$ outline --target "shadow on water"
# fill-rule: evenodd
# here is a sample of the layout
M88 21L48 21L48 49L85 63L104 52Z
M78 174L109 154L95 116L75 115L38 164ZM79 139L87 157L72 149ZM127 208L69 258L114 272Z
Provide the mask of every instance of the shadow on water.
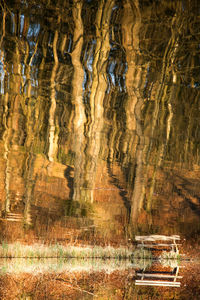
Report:
M130 202L127 195L127 191L124 189L123 188L120 184L120 182L117 178L117 176L113 173L112 169L112 165L108 160L107 162L107 166L108 174L111 179L111 183L119 189L119 194L121 197L127 210L128 216L129 219L130 217L130 213L131 207Z
M64 175L67 180L67 184L70 190L69 195L69 199L72 199L73 197L73 185L74 181L72 175L71 177L71 173L74 169L72 167L68 166L67 167L64 172Z
M200 193L200 191L198 187L200 186L200 184L199 180L194 180L184 179L183 177L176 175L175 174L175 179L173 184L173 188L176 193L183 198L188 205L194 213L200 216L200 194L198 194L196 193ZM195 189L194 182L196 186L196 188Z
M64 172L64 175L67 180L67 186L68 186L70 191L69 194L69 199L65 201L65 215L68 216L75 217L79 218L78 217L82 218L83 217L87 217L87 215L91 213L92 209L90 203L81 203L73 199L74 191L74 179L71 175L71 174L74 170L74 168L68 165Z
M68 186L70 191L69 194L69 198L70 199L66 200L66 215L69 216L75 216L78 208L79 208L79 206L77 202L74 203L73 199L74 187L73 189L74 181L74 180L72 176L71 175L72 170L73 172L73 168L69 166L68 165L64 172L64 175L67 180L67 186Z

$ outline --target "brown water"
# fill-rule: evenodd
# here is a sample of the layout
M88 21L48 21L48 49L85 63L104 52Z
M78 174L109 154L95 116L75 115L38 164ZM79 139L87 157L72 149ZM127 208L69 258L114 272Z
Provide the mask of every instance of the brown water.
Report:
M200 20L200 2L189 0L176 1L86 0L32 1L20 0L11 1L5 0L0 2L0 193L0 241L6 243L57 243L74 245L129 246L134 240L135 235L161 234L168 235L175 234L181 237L181 252L189 258L199 259L200 241L200 96L199 62L200 40L199 30ZM162 298L160 288L153 288L157 294L150 296L151 287L138 287L135 291L133 278L120 281L127 271L118 271L106 280L106 294L97 299L189 299L198 299L198 284L188 279L190 297L183 286L175 289L179 294ZM118 295L118 288L110 288L113 276L119 278L120 290L126 291L130 280L131 289ZM91 281L90 274L80 276L85 290L98 283ZM11 295L5 299L32 299L32 293ZM9 278L9 274L1 276L0 289L4 289ZM63 299L54 292L54 296L44 294L45 299ZM197 269L191 266L193 276L199 279ZM17 282L24 282L23 275L17 275ZM85 299L89 299L95 295L84 294ZM96 276L105 278L101 270ZM48 275L40 275L48 279Z

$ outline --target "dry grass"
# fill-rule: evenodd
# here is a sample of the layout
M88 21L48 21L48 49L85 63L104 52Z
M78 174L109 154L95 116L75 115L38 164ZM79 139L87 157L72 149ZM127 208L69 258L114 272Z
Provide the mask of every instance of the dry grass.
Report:
M178 266L179 264L180 266L180 261L181 257L180 254L174 251L163 251L159 258L160 263L164 266L168 267L172 267L174 268Z
M96 246L92 247L90 246L84 247L70 246L65 246L57 244L52 245L48 246L40 244L26 245L18 243L8 244L3 242L0 246L0 257L3 258L104 258L127 259L132 257L133 253L133 249L128 249L124 247L115 248L110 246L104 247Z
M109 274L115 271L123 271L127 269L134 267L130 260L126 260L106 259L107 260L99 259L79 259L75 258L71 259L59 259L55 258L47 259L43 259L29 258L25 259L21 258L8 259L4 259L0 259L0 264L1 270L0 274L5 274L9 273L12 274L29 273L33 274L46 273L58 273L85 272L89 273L96 272L103 272Z

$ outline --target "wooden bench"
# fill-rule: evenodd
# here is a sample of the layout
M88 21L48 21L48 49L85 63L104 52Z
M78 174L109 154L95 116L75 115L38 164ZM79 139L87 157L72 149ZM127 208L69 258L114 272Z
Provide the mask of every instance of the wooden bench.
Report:
M171 249L177 253L179 253L178 246L177 241L181 240L179 235L164 236L166 235L150 235L148 236L135 236L135 240L138 242L142 242L137 244L137 247L150 248L166 247L170 247Z
M160 286L165 286L176 287L180 287L180 285L181 283L176 281L177 279L181 279L182 277L183 276L178 276L179 268L177 266L175 275L167 274L166 272L164 273L141 273L137 272L136 275L141 278L140 280L136 280L135 283L137 285L143 285ZM166 279L164 280L161 279ZM174 280L172 281L169 280ZM150 279L151 277L151 281Z
M180 287L181 283L175 280L182 278L182 276L178 276L179 269L179 265L170 272L149 272L151 271L145 272L145 269L136 273L136 276L142 278L140 279L135 280L135 285L158 286L176 287ZM179 253L178 246L177 241L181 240L180 239L180 236L176 235L167 236L163 235L150 235L148 236L137 236L136 235L135 240L140 243L137 244L138 247L159 249L159 250L163 250L163 247L169 247L178 254Z

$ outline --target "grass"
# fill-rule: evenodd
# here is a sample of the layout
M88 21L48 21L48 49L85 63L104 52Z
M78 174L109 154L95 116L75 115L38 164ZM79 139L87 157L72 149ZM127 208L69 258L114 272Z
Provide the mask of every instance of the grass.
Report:
M146 249L137 249L121 247L116 248L109 246L105 247L95 246L80 247L71 245L65 246L59 244L47 245L41 244L25 245L18 242L10 244L3 242L0 246L0 273L9 272L19 273L24 272L32 272L36 273L41 272L63 272L84 271L88 272L93 271L102 271L109 273L115 270L123 270L129 268L138 268L143 269L151 266L154 259L150 250ZM159 258L160 263L164 266L177 266L180 261L180 255L174 252L163 252Z
M124 270L128 268L139 267L144 263L140 261L134 261L133 256L133 249L122 247L115 248L110 246L105 247L95 246L79 247L70 245L66 246L58 244L48 245L41 244L25 245L17 242L12 244L2 243L0 246L0 273L31 273L56 272L73 272L75 271L80 272L85 271L83 272L103 271L107 273L110 273L117 270Z
M90 246L84 247L70 246L72 245L65 246L58 244L48 246L40 244L26 245L20 243L16 243L10 244L2 243L0 246L0 258L99 258L104 259L108 258L123 259L127 259L133 257L133 249L128 249L124 247L120 247L116 248L110 246L104 247L96 246L92 247Z
M161 255L160 254L160 259L171 259L180 260L180 254L174 251L163 251Z
M159 258L160 263L164 266L168 267L172 267L174 268L178 266L179 265L180 265L181 258L180 254L174 251L163 251Z
M30 258L24 259L22 258L8 259L0 259L0 274L13 273L11 274L28 273L36 274L41 273L61 273L84 272L89 272L87 273L96 272L105 272L107 275L115 271L123 271L129 268L131 268L134 266L130 260L122 260L108 259L104 260L100 259L79 259L75 258L71 259L56 259L58 258L42 259Z
M150 250L142 248L138 249L136 249L133 253L133 258L136 259L150 259L151 261L152 257L152 252Z

